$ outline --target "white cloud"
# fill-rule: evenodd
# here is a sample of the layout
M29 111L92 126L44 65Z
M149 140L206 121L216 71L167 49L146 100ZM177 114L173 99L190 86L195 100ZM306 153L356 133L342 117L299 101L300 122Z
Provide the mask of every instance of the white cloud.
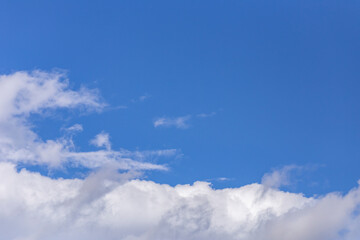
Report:
M100 134L92 141L99 147L104 146L106 150L90 152L76 152L71 133L56 139L52 139L44 140L33 131L28 117L32 114L40 114L50 109L55 110L59 108L79 108L85 111L101 111L106 105L100 98L96 90L91 90L83 88L77 91L68 89L68 81L63 73L57 72L49 72L35 71L33 72L18 72L8 75L0 75L0 161L19 163L47 165L52 168L61 167L66 164L74 166L83 166L91 168L101 167L103 165L113 165L125 169L166 169L166 167L150 163L143 162L146 158L139 161L134 160L126 150L115 151L111 150L109 138L105 133ZM65 130L67 133L79 131L83 130L81 124L77 124Z
M133 240L173 239L178 240L264 240L359 240L359 216L357 210L360 203L360 189L355 188L345 195L331 193L319 198L308 198L300 194L289 193L267 187L260 184L252 184L237 188L217 190L213 189L205 182L197 182L192 185L178 185L174 187L143 180L131 180L137 173L118 174L110 168L91 175L83 180L76 179L68 180L60 179L56 180L23 170L17 172L13 164L0 163L0 239L57 240L63 239L76 240L118 239Z
M190 120L191 116L192 115L187 115L185 116L173 118L161 117L163 118L157 118L154 122L154 127L173 127L180 128L184 129L189 127L188 121Z
M71 132L79 132L83 131L83 126L80 124L74 124L74 125L65 129L66 131Z
M84 107L88 109L93 109L98 110L103 108L105 104L101 102L96 91L83 88L78 91L73 91L68 89L68 81L63 73L57 72L49 73L47 72L35 71L30 73L26 72L17 72L10 75L0 75L0 121L8 120L17 116L26 116L31 113L38 113L45 109L58 108L65 108Z
M102 132L95 136L95 138L90 141L90 143L98 147L104 147L108 150L111 150L111 146L109 134L104 132Z
M176 117L170 118L172 117L164 117L156 118L153 123L154 125L154 127L174 127L184 129L188 128L190 126L188 122L193 116L191 115L185 115L187 116ZM194 115L195 116L193 117L202 118L208 118L213 116L216 115L216 112L213 112L209 113L202 113Z
M290 180L290 173L296 170L300 170L302 167L294 165L287 165L289 166L284 166L283 168L275 170L270 173L265 174L262 179L262 184L265 186L269 187L278 188L282 186L285 186L290 185L291 181Z

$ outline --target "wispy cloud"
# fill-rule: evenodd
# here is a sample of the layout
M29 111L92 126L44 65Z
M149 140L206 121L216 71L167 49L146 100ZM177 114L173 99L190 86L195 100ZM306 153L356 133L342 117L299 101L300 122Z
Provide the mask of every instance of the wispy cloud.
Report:
M70 127L64 129L65 131L70 132L79 132L83 131L83 126L80 124L75 124Z
M185 129L189 127L190 126L189 122L193 117L196 118L208 118L216 115L218 113L214 112L210 112L212 113L202 113L194 115L188 115L177 117L164 117L156 118L153 123L154 125L154 127L174 127L182 129Z
M108 151L111 150L111 146L109 134L104 132L97 134L94 139L90 140L90 143L98 147L105 147Z
M145 95L142 95L138 97L131 100L131 102L135 103L138 102L142 102L151 97L151 95L147 94L143 94Z
M115 106L107 106L104 110L108 111L117 110L127 109L132 106L131 105L136 103L143 102L147 99L151 97L150 95L147 94L140 96L136 98L129 100L128 101L126 104L123 104Z
M141 96L138 98L139 101L143 101L151 97L150 95L146 94Z
M270 173L266 173L263 177L261 183L265 186L273 188L278 188L282 186L287 186L291 184L291 174L295 171L303 169L303 167L295 165L288 165L278 169L274 170Z
M217 178L211 178L204 180L207 182L222 182L229 181L233 180L233 179L225 177L219 177Z
M102 101L97 90L82 88L77 91L69 89L68 85L68 80L64 74L60 72L52 72L34 71L32 72L16 72L11 75L0 75L0 161L27 164L45 165L51 168L60 168L66 165L81 166L92 169L101 167L105 165L111 165L116 166L120 169L124 169L128 170L135 169L168 169L164 166L146 162L147 158L142 158L141 161L135 160L135 155L140 155L141 151L138 151L132 155L127 150L112 150L110 141L109 134L103 132L99 134L90 142L96 146L106 148L103 150L84 152L76 151L76 147L72 139L73 133L84 130L80 124L76 124L64 130L66 134L56 139L49 139L45 141L32 130L29 120L29 116L34 113L41 114L49 109L56 110L60 108L79 108L83 111L94 111L101 112L108 105ZM165 156L164 150L147 151L143 156L148 155L152 152L154 156L158 151L159 155Z
M154 127L174 127L184 129L189 127L189 123L187 122L191 119L191 115L188 115L184 116L172 118L163 117L155 119L154 123L153 121Z
M211 117L216 115L217 113L213 111L214 112L208 113L201 113L196 115L197 117L202 118L206 118Z
M117 105L119 106L107 107L106 110L113 110L126 109L129 107L125 105Z

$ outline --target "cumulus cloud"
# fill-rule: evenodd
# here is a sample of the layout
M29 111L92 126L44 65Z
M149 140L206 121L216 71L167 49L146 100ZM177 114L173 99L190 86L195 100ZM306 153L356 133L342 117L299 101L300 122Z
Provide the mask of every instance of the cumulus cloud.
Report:
M332 193L316 198L308 198L300 194L290 193L267 187L261 184L252 184L237 188L215 190L206 182L196 182L191 185L178 185L174 187L149 181L131 179L136 177L136 173L118 174L110 169L95 173L83 180L77 179L53 179L23 170L18 172L12 163L0 163L0 239L55 240L65 239L74 240L90 239L161 240L173 239L178 240L209 240L264 240L354 240L359 239L359 219L358 209L360 202L360 191L358 187L344 195Z
M33 131L28 117L32 114L41 114L45 111L54 110L61 108L79 108L83 111L101 111L106 105L101 99L97 90L93 90L82 88L77 91L69 89L68 80L63 72L52 72L34 71L32 72L16 72L11 75L0 75L0 161L19 163L46 165L53 168L61 167L67 164L74 166L83 166L89 168L94 168L110 164L125 169L166 169L166 167L150 163L137 161L132 158L127 150L113 151L110 146L109 136L104 133L98 134L92 142L99 147L104 146L105 150L89 152L81 152L75 151L75 146L70 133L57 139L50 139L44 140ZM77 124L65 130L68 132L77 132L83 130L81 124Z
M102 132L95 136L95 138L90 141L90 143L98 147L104 147L108 150L112 149L111 148L111 144L109 138L110 138L108 133Z
M188 121L190 120L191 116L192 115L187 115L185 116L178 117L174 118L171 118L163 117L155 119L154 123L154 127L174 127L184 129L189 127Z

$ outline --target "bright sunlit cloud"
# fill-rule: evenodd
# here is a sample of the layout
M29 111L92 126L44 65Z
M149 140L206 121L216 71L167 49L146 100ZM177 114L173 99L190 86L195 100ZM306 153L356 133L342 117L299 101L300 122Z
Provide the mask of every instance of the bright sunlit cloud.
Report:
M53 179L23 170L16 172L15 165L8 163L0 163L0 223L1 236L5 239L34 239L38 240L57 239L91 240L106 239L150 240L154 239L195 240L206 240L210 239L221 240L286 240L290 239L297 240L356 240L360 236L358 225L360 220L357 210L360 203L360 191L358 187L343 195L334 192L318 198L308 198L303 195L285 192L255 183L236 188L218 190L212 189L208 182L196 182L192 185L178 185L174 187L164 184L158 184L151 181L135 180L136 173L119 174L107 168L92 174L84 180L74 179L69 180Z

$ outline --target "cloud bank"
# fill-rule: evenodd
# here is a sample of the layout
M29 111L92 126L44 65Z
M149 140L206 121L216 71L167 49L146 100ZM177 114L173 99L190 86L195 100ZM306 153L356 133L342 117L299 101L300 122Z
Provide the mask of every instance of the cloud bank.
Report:
M167 157L176 155L177 151L173 149L145 151L112 150L109 134L102 132L89 142L102 149L89 152L76 151L71 135L84 129L79 123L64 130L65 135L57 139L42 140L33 130L28 118L32 114L40 114L51 109L68 108L80 108L84 111L100 111L105 106L96 91L83 88L76 91L68 89L68 81L63 73L33 72L17 72L13 74L0 76L0 239L19 240L96 240L101 239L116 240L242 240L360 240L360 188L356 187L346 194L330 193L320 197L306 197L301 194L285 192L276 188L289 182L289 172L295 170L295 166L286 167L263 176L261 184L255 183L236 188L214 190L208 182L196 182L191 185L182 185L172 186L139 179L139 170L167 169L165 166L148 162L155 157ZM32 165L44 165L54 168L60 168L67 164L93 169L92 173L84 179L53 179L25 169L17 171L21 163ZM120 174L118 169L127 170Z
M17 172L13 163L0 163L0 233L1 239L53 240L68 239L80 240L84 239L164 240L168 239L189 240L213 239L218 240L322 240L335 239L354 240L359 239L359 219L358 211L360 200L360 188L355 188L345 195L334 193L318 198L307 198L300 194L289 193L274 189L255 183L238 188L215 190L206 182L196 182L192 185L179 185L174 187L149 181L129 179L134 175L120 175L110 171L94 173L84 180L74 179L52 179L24 170Z

